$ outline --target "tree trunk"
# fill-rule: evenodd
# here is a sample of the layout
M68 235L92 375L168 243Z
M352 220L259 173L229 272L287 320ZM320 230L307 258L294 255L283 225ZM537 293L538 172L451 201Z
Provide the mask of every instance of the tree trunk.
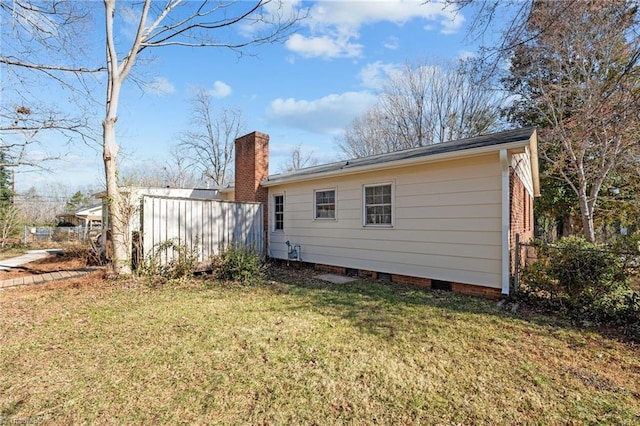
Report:
M592 243L595 243L595 234L593 218L593 207L587 200L586 195L581 194L579 198L579 203L582 223L583 225L583 233L586 240Z
M573 235L574 231L573 224L573 219L571 215L569 214L564 214L562 217L562 237L566 237L572 235Z
M119 148L116 142L115 129L116 118L108 116L103 122L103 159L105 167L107 194L107 200L109 212L108 235L108 240L111 240L112 246L111 261L110 268L112 273L116 275L123 274L128 274L131 272L128 245L128 233L129 229L128 218L124 212L128 209L123 204L125 201L119 189L117 178L117 166L116 159Z

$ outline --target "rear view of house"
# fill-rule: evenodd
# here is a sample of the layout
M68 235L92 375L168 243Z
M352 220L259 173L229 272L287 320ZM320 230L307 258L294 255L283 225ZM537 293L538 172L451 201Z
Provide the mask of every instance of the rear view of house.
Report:
M525 241L533 237L533 198L539 194L536 131L532 127L406 150L392 153L319 166L268 176L268 136L255 132L237 139L235 201L260 201L264 203L268 256L277 259L294 259L314 264L318 267L343 273L356 274L485 296L509 294L515 234Z

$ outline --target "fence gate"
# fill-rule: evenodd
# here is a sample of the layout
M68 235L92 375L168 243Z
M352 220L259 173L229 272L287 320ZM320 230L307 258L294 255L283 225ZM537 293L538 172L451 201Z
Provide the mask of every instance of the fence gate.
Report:
M259 254L264 254L264 238L262 205L258 203L248 203L182 198L171 198L155 196L143 196L141 210L141 234L139 238L143 256L154 252L159 245L168 241L172 241L198 253L198 261L206 262L230 245L243 246L257 250ZM170 261L173 254L169 249L159 261L164 264Z

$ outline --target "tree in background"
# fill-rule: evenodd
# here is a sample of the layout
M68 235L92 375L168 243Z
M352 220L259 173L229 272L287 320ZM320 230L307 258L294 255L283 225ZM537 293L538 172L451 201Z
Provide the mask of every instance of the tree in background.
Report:
M231 178L232 168L234 161L234 147L235 139L242 135L244 128L241 110L223 109L219 111L215 111L212 104L212 98L206 89L200 87L192 98L192 118L191 129L180 136L180 142L178 149L195 169L203 176L201 180L212 183L216 186L224 186Z
M633 165L640 157L637 131L630 129L621 143L616 142L610 130L614 128L620 130L622 122L629 124L635 110L637 120L639 36L637 2L604 0L600 1L568 0L561 2L549 2L533 0L445 0L449 5L472 11L469 35L484 45L474 62L478 77L485 81L505 79L507 90L514 90L513 97L516 101L507 112L510 119L519 124L538 126L540 130L541 160L541 199L536 200L536 218L548 223L558 216L563 224L578 223L575 229L565 228L563 234L580 231L588 238L595 237L595 228L611 227L624 218L625 212L637 210L638 188ZM532 103L531 113L523 113L522 107ZM504 71L513 72L519 66L523 70L505 77ZM599 127L603 131L609 127L607 135L592 129ZM543 114L544 103L553 105ZM520 113L514 110L520 100ZM564 154L568 157L566 164L562 164ZM597 160L601 160L604 167L600 169ZM579 140L586 142L579 148ZM576 134L581 128L585 134ZM532 54L537 58L526 58Z
M315 166L319 163L318 159L313 156L313 151L304 154L301 144L297 144L291 148L290 156L285 162L282 167L282 172L288 172L301 169L307 167Z
M540 1L534 3L524 31L518 32L521 38L511 43L514 47L508 76L503 80L508 91L516 97L506 112L511 121L526 125L537 125L541 127L540 153L546 164L548 178L561 180L575 195L580 215L584 237L591 242L595 241L594 217L601 191L607 187L611 173L625 168L632 152L637 150L640 133L640 66L640 41L635 33L637 29L637 6L631 3L615 1L569 2Z
M6 162L6 156L4 151L0 151L0 239L0 248L4 248L8 239L15 230L19 222L19 213L14 204L13 177L13 172L9 170L10 164Z
M6 158L6 153L2 150L0 150L0 204L8 203L12 204L13 202L14 191L13 186L13 172L8 168L13 166L13 164L9 163Z
M121 165L120 174L120 184L126 186L151 187L165 187L186 188L205 187L207 183L202 179L202 175L193 169L188 158L185 157L179 146L175 145L170 148L169 157L163 162L152 162L141 167L139 163L132 167Z
M5 249L10 237L15 234L21 222L21 218L19 209L14 204L5 202L0 202L0 249Z
M92 197L88 194L86 194L81 191L77 191L72 195L66 203L66 210L70 212L74 212L81 208L89 206L92 202Z
M466 67L465 62L450 62L439 65L422 64L415 66L407 64L398 72L390 76L383 88L377 103L360 117L356 118L336 142L346 157L361 157L427 145L474 136L496 130L500 127L499 118L500 94L475 79Z
M115 134L121 95L124 83L134 78L130 76L135 64L140 64L143 54L154 48L171 46L206 47L220 47L241 53L248 46L279 41L291 32L300 17L297 7L275 0L233 1L223 4L216 1L185 1L181 0L126 2L121 9L116 7L116 0L103 0L103 32L101 37L96 35L105 48L106 59L87 59L86 53L91 46L86 35L97 27L98 14L92 3L60 0L36 1L26 0L0 0L0 10L3 14L3 27L8 35L2 34L10 42L3 44L0 63L24 73L35 72L72 90L88 88L87 77L106 72L106 91L103 104L104 118L102 122L102 146L108 204L111 244L109 245L112 273L130 273L130 256L127 219L123 209L127 208L119 188L118 175L118 156L120 148ZM136 27L130 42L118 35L128 31L133 19ZM97 78L88 84L99 85L103 82ZM236 33L235 28L244 30Z
M65 213L67 203L70 198L70 189L60 184L47 184L38 186L38 188L32 187L15 195L15 204L24 220L25 224L37 226L51 226L58 223L56 216Z

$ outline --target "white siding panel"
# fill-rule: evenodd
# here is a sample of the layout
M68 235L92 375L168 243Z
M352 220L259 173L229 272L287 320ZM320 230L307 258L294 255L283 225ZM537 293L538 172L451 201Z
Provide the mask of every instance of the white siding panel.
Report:
M146 256L157 251L159 244L171 240L192 250L197 250L199 254L198 260L205 262L230 244L248 245L261 249L263 245L262 206L256 203L241 203L196 199L177 199L149 196L144 196L143 201L143 222L142 227L144 252ZM170 250L164 250L158 258L163 263L169 262L175 254Z
M269 188L270 193L286 193L284 231L269 233L269 253L271 257L287 259L286 240L301 246L302 260L310 262L489 286L499 288L501 280L501 187L499 158L496 153L475 158L347 176L340 179L320 179L314 182L293 183ZM390 183L394 186L393 213L393 228L363 227L363 184ZM336 220L313 220L313 191L328 187L336 188Z

